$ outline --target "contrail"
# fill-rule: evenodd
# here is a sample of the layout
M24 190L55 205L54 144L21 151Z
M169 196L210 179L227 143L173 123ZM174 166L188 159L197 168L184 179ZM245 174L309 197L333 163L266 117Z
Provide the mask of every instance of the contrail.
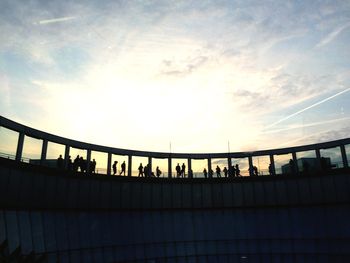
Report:
M308 110L321 104L338 96L349 91L350 91L350 88L344 90L333 95L320 101L313 104L292 114L285 117L271 124L264 128L264 130L265 130L276 125L293 117L299 114Z
M54 18L55 19L42 20L37 23L40 24L40 25L53 23L62 22L76 19L77 17L70 16L70 17Z
M349 120L350 118L350 117L343 117L345 118L341 118L324 121L311 123L306 124L296 125L284 128L272 130L266 131L261 133L264 134L277 133L279 132L286 131L294 129L309 127L321 125L329 123L339 122L340 121Z

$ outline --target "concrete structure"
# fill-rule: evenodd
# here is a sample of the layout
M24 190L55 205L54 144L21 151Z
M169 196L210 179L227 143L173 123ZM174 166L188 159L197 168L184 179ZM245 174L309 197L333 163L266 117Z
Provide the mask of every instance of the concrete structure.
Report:
M88 144L59 137L29 128L1 117L0 126L17 131L19 135L15 161L0 157L0 243L8 239L10 252L21 246L23 255L33 251L37 255L46 255L49 262L221 262L348 262L350 258L350 173L347 160L349 139L313 145L281 149L244 153L202 154L164 153L146 152L118 149ZM23 143L27 135L43 140L41 159L45 160L48 141L64 144L67 157L71 146L89 151L107 152L109 168L111 163L110 155L114 153L127 155L130 164L134 156L145 156L151 164L153 158L167 158L171 167L172 158L187 159L189 169L194 158L207 159L210 168L212 158L231 158L267 155L275 168L274 155L290 153L297 160L299 152L313 150L318 161L322 158L322 148L338 148L343 163L342 168L325 172L319 169L316 173L274 176L202 179L174 178L145 178L106 176L92 176L21 162Z

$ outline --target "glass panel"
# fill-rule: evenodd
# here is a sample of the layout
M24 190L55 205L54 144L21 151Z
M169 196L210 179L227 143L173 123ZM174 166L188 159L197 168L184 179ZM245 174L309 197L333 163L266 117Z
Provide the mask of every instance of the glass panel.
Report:
M144 168L148 163L148 158L146 157L133 157L132 160L132 176L137 176L144 177Z
M174 178L181 177L185 177L187 176L187 172L188 166L187 159L172 159L172 177Z
M64 145L51 142L48 142L47 148L47 152L46 159L43 164L44 165L49 167L56 168L58 165L58 158L61 157L64 159L65 147Z
M270 156L256 156L254 157L253 158L253 174L256 176L261 175L261 176L265 175L269 175L269 174Z
M128 156L117 155L113 154L112 156L112 160L111 165L112 165L111 170L111 174L114 175L120 175L127 176L128 174ZM132 161L134 162L134 157Z
M28 162L34 164L40 164L41 153L42 147L42 140L36 139L32 137L26 136L25 135L24 142L22 156L22 161L24 162Z
M72 147L70 149L70 155L72 159L73 164L72 165L74 171L85 171L86 169L86 164L87 150L80 149Z
M350 165L350 144L346 145L345 144L345 149L348 163L349 167Z
M321 164L324 170L325 169L333 169L342 168L344 167L342 159L340 147L333 147L335 148L322 149L320 150L321 158Z
M152 160L152 168L156 177L163 177L167 178L168 176L168 159L159 159L155 158L153 159ZM158 166L158 170L157 168Z
M9 129L2 127L0 127L0 157L3 157L11 159L15 159L16 152L17 148L18 138L19 135L18 132L13 131Z
M228 162L227 158L223 159L222 158L220 159L212 159L211 162L212 168L214 172L214 177L225 177L225 173L227 177L228 169ZM227 169L224 169L225 168Z
M108 154L106 153L94 151L91 151L91 155L90 168L91 173L103 174L107 174L107 168Z
M196 178L204 178L204 169L208 170L208 161L205 159L192 159L191 162L191 164L193 172L193 177Z
M233 174L234 172L235 176L249 176L249 164L248 157L244 157L246 158L233 158L232 157L231 162L232 166L236 169L234 169L232 171ZM229 173L230 175L230 170Z
M309 151L298 152L296 153L297 159L297 163L299 172L306 174L312 171L317 170L317 164L316 153L313 149ZM286 166L285 171L286 169L290 169Z
M289 166L289 163L292 158L292 154L284 154L282 155L276 155L274 156L275 170L276 174L284 174L282 171L286 169L283 167Z

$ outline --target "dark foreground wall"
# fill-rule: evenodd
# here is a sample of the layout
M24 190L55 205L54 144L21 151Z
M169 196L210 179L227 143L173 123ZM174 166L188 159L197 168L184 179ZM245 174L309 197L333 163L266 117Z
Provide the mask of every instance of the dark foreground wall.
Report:
M38 254L46 254L50 262L81 262L284 262L350 262L350 175L345 171L337 174L308 177L239 178L234 180L193 180L126 178L88 177L81 175L69 175L63 172L0 159L0 243L7 238L10 252L20 245L24 254L28 254L33 251Z

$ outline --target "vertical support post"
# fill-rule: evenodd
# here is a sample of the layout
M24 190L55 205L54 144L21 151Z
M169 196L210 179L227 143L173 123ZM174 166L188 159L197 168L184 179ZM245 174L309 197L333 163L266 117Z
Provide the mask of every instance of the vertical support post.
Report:
M168 158L168 178L172 178L172 160L170 156Z
M343 167L346 168L350 167L349 166L349 165L346 152L345 145L342 145L340 146L342 158L343 163Z
M292 152L292 156L293 160L294 168L293 168L295 172L295 175L298 175L299 174L299 170L297 160L296 152Z
M43 165L43 164L46 159L47 153L48 141L45 139L44 139L42 144L41 157L41 165Z
M315 152L316 152L316 156L317 162L318 170L322 170L322 166L321 159L320 149L316 149Z
M110 153L108 153L107 166L107 175L111 175L111 171L112 159L112 154Z
M148 175L147 176L151 177L152 175L152 157L149 156L148 159Z
M191 159L189 157L187 162L188 164L188 178L193 178L192 167Z
M87 161L86 172L88 174L90 174L91 171L90 170L91 153L91 149L88 149L87 152L87 158L86 163Z
M131 177L132 175L132 155L128 155L128 176Z
M274 175L272 176L276 175L275 165L274 158L273 154L270 154L270 167L271 171L269 171L270 175Z
M228 165L227 169L229 170L232 165L232 161L231 157L228 157Z
M17 146L16 155L16 161L21 161L23 149L24 142L24 138L25 134L22 132L19 133L19 134Z
M252 156L248 156L249 168L249 174L250 176L254 176L253 171L253 163Z
M212 170L211 162L211 158L208 158L208 178L212 178L213 177L213 173L211 172Z
M69 156L70 152L70 146L68 145L65 146L64 160L64 164L66 168L70 168L68 166L68 161L70 154Z

